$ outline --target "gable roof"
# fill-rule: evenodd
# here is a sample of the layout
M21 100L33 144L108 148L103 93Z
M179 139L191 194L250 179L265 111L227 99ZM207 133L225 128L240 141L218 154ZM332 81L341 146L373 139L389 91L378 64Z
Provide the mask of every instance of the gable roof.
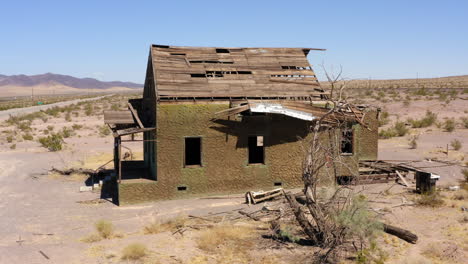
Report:
M319 96L324 93L307 59L307 55L310 50L322 50L307 48L237 48L191 47L152 45L150 52L145 89L154 89L154 94L159 99L181 97L198 98L202 97L209 98L231 97L238 98L279 98ZM152 90L151 92L144 94L153 94Z

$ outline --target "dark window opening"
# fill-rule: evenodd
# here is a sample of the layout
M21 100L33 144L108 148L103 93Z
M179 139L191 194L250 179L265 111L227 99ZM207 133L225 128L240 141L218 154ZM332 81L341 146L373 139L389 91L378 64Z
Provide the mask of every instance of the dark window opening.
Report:
M344 154L353 154L353 131L351 127L347 127L342 130L341 144L341 153Z
M282 186L282 182L274 182L274 186Z
M192 60L188 62L196 64L198 63L215 64L232 64L235 62L229 61L219 61L203 60Z
M237 71L237 74L252 74L252 72L250 71Z
M206 77L206 74L191 74L191 77L198 78L202 78Z
M248 139L248 163L251 164L263 164L264 162L264 151L263 136L249 136Z
M189 138L185 138L185 166L198 165L202 166L201 165L201 138L199 137L191 137Z
M187 54L183 53L169 53L172 55L179 55L184 56Z
M179 191L186 191L187 190L187 186L178 186L177 189Z
M228 49L216 49L216 53L230 53Z
M169 46L167 45L157 45L153 44L152 46L154 47L163 48L169 48Z
M282 69L286 69L305 70L309 69L309 67L293 66L281 66Z

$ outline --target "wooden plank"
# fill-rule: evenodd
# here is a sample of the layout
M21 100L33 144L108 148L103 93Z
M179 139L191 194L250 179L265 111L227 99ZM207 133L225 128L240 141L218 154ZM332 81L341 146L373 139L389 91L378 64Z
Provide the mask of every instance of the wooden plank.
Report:
M140 128L144 128L144 127L140 119L139 118L137 113L133 107L129 102L128 104L129 110L130 110L133 116L137 122Z
M131 112L129 111L104 111L104 123L109 124L133 124L135 123Z
M406 187L409 187L409 184L408 183L400 173L399 171L396 171L396 173L401 180L402 180Z

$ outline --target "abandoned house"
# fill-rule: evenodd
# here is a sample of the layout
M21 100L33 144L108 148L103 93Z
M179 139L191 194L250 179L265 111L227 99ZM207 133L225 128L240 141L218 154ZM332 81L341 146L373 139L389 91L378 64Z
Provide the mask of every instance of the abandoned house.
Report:
M128 111L105 111L105 121L112 129L115 140L114 153L119 204L127 204L155 200L217 194L239 193L251 190L298 187L302 185L301 173L304 154L303 139L308 137L312 121L326 113L327 92L323 91L306 57L312 48L231 48L187 47L152 45L150 50L142 99L129 100ZM340 138L336 145L344 159L351 164L339 171L342 176L353 175L359 168L356 164L360 161L377 160L377 110L351 109L349 114L355 116L359 122L349 121L349 128L339 132ZM138 140L133 135L142 132L143 160L122 160L122 143Z

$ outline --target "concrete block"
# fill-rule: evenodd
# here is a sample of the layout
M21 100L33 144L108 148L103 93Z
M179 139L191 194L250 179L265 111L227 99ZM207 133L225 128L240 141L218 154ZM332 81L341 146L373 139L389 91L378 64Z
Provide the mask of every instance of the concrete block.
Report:
M95 183L93 186L93 188L99 188L100 187L99 183Z
M81 186L80 188L80 192L92 191L92 186Z

